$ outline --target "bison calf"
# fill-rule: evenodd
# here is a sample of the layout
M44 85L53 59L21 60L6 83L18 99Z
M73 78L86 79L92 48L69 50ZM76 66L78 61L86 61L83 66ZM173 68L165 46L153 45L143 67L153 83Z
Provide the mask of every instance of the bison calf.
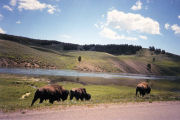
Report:
M58 85L54 85L56 84L52 85L47 85L36 90L34 97L34 100L33 98L31 106L34 104L37 99L40 99L40 102L38 103L41 103L45 100L49 100L49 102L53 104L53 102L57 100L58 101L60 101L62 99L63 101L67 99L69 92L69 91L64 89L62 86Z
M136 88L136 97L139 91L140 95L140 96L144 96L145 94L149 94L151 92L151 88L148 84L147 82L142 82L138 84Z
M72 100L74 96L76 99L77 100L81 99L81 100L85 99L86 100L90 100L91 99L91 95L87 93L86 94L86 89L84 88L72 88L74 89L70 90L70 100Z

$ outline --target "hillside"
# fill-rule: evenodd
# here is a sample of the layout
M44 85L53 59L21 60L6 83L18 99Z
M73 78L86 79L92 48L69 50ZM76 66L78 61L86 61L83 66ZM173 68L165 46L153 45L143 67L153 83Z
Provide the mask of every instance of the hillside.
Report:
M71 69L83 71L96 72L107 72L130 73L146 74L167 75L180 75L180 57L169 53L163 54L155 54L154 52L144 48L139 50L134 54L128 55L118 55L110 54L105 52L89 51L85 51L79 49L83 47L77 44L79 50L64 50L56 45L53 48L53 45L41 45L36 43L39 42L33 39L25 38L23 40L19 40L18 37L10 40L3 38L1 34L0 39L0 67L8 67L35 68L58 69ZM77 59L79 55L82 57L82 61L79 63ZM147 70L147 64L151 64L151 70ZM49 42L44 40L45 41L38 40L43 43L47 43ZM68 44L64 43L57 42L59 46L63 44ZM56 41L49 41L50 42L56 43ZM153 60L154 57L154 62Z
M118 45L114 44L104 45L98 45L94 44L86 45L81 45L69 43L65 43L53 40L42 40L29 38L18 36L3 34L0 33L0 39L5 40L11 41L22 44L28 46L32 47L33 46L49 49L59 51L67 51L71 50L86 51L93 51L104 52L116 55L124 54L129 55L134 54L142 48L141 46L137 46L125 44Z

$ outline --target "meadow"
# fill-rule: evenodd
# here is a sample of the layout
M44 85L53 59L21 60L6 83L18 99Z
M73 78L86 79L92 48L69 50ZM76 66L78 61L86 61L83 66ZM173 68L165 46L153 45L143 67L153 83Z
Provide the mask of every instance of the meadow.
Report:
M28 109L32 109L47 108L58 106L83 105L91 105L111 103L115 103L138 102L145 102L162 101L180 100L180 84L179 80L172 81L166 80L148 80L149 84L152 86L152 90L151 94L144 97L136 97L135 92L136 84L141 81L148 81L144 80L124 79L118 79L119 82L111 80L105 80L98 78L94 78L94 81L92 81L92 78L75 78L69 77L35 76L14 75L4 74L0 74L0 110L5 112L12 111ZM52 84L55 83L63 86L64 88L69 90L75 87L82 87L86 88L87 92L91 94L92 98L90 101L76 101L74 98L71 102L69 99L63 102L55 102L54 104L50 104L48 101L44 101L41 105L37 100L33 107L29 107L33 98L35 92L37 88L41 87L48 84ZM25 93L30 93L30 95L23 98L22 97Z

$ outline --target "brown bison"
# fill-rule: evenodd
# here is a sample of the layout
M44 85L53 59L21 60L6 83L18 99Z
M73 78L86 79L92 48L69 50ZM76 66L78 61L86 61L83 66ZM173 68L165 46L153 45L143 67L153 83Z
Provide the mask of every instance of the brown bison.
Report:
M72 100L74 96L76 99L77 100L81 99L81 100L85 99L86 100L90 100L91 99L91 95L87 93L86 94L86 89L84 88L72 88L74 89L70 90L70 100Z
M38 103L41 103L45 100L49 100L49 102L53 104L54 101L60 101L62 99L63 101L67 99L69 92L68 90L65 90L62 86L54 84L55 85L47 85L36 90L34 97L34 100L33 98L31 106L34 104L37 99L40 99L40 102Z
M148 84L147 82L142 82L138 84L136 88L136 97L139 91L140 95L140 96L144 96L145 94L149 94L151 92L151 88Z

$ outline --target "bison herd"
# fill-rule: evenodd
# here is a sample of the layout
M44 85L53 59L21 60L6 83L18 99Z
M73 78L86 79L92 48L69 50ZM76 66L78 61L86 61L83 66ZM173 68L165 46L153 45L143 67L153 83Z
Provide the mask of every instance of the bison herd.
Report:
M61 101L61 100L63 101L67 99L69 94L70 98L71 101L75 96L76 101L77 100L79 100L79 99L83 101L84 100L89 100L91 99L91 95L87 93L85 88L74 88L69 91L65 89L62 86L55 84L51 85L47 85L36 90L34 97L34 99L32 101L31 106L33 106L33 104L34 104L36 100L40 99L40 102L38 103L42 103L45 100L49 100L49 102L53 104L55 100L56 101ZM149 94L151 92L151 88L148 84L147 82L142 82L138 84L136 88L136 97L139 91L140 96L142 96L142 98L145 94Z
M70 100L72 100L74 96L76 99L77 100L81 99L81 100L85 99L86 100L90 100L91 96L91 95L87 93L85 88L73 88L69 93L69 91L64 89L62 86L54 84L55 85L47 85L36 90L34 97L34 99L32 101L31 106L33 106L33 104L34 104L36 100L40 99L40 102L38 103L42 103L45 100L49 100L49 102L53 104L55 100L56 101L61 101L61 100L63 101L67 99L69 94L70 94Z

